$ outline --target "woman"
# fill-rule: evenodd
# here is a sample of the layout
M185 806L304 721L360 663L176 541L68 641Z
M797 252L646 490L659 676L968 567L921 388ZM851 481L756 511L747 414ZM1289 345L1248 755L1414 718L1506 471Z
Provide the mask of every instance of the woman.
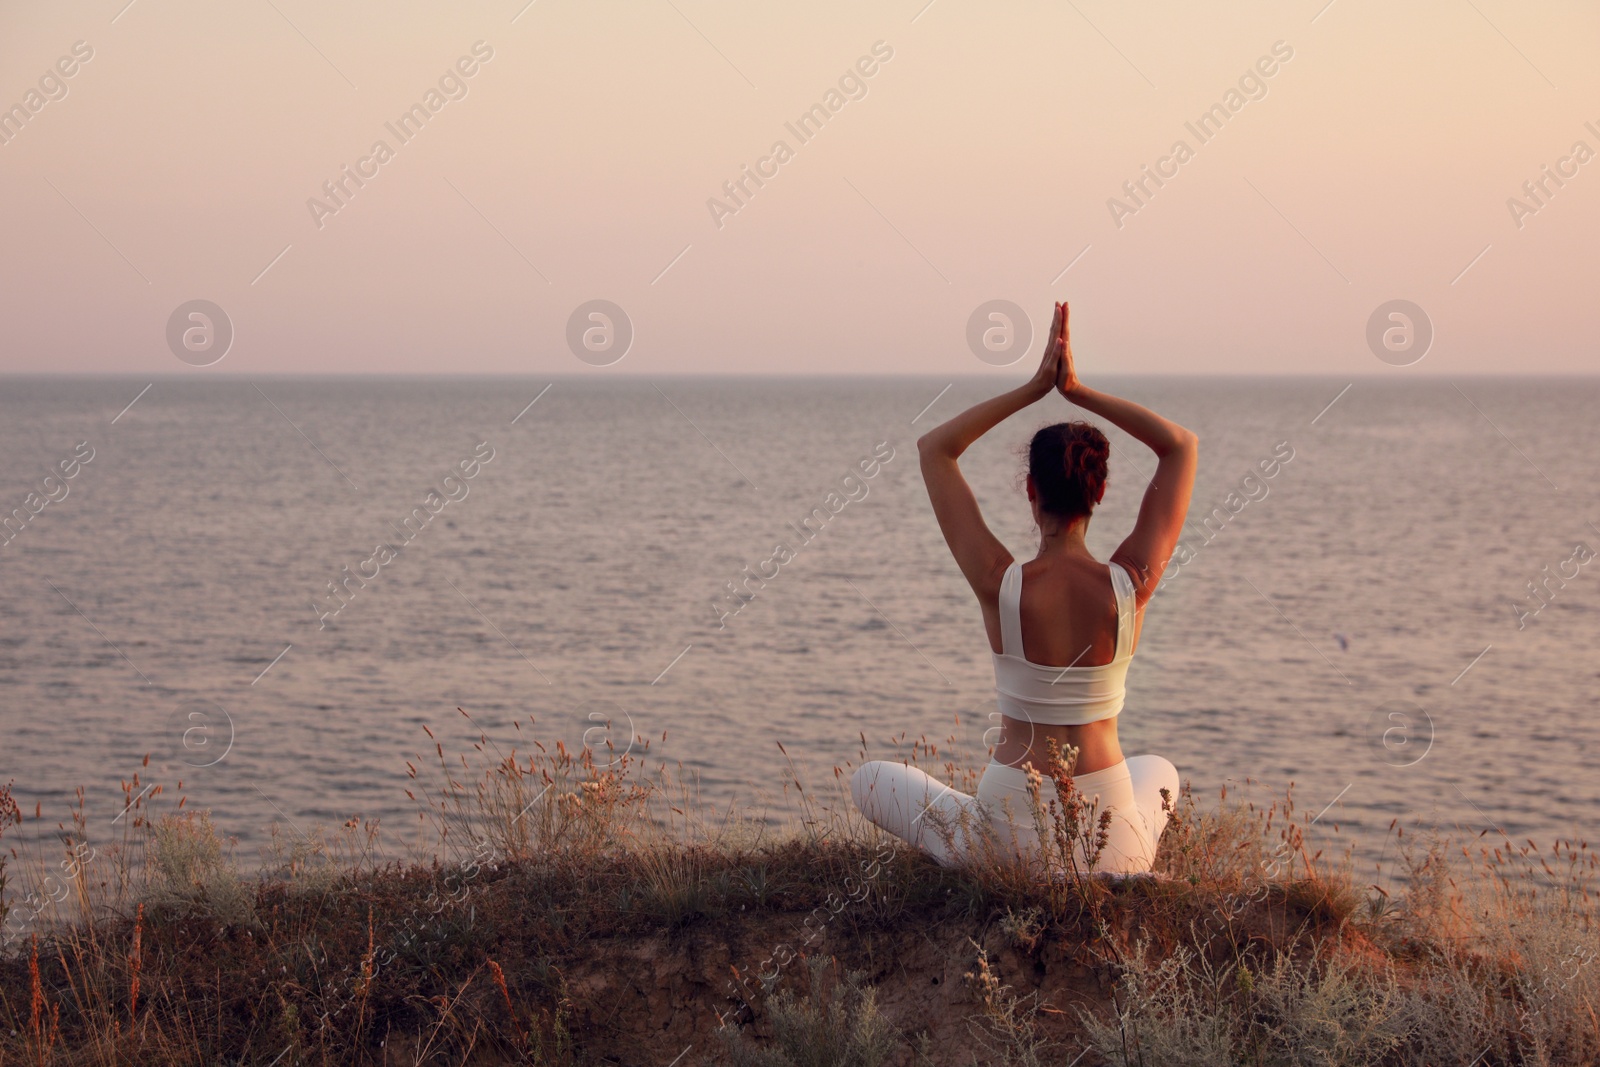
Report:
M1029 383L973 407L925 434L918 442L923 475L940 529L980 605L995 667L1002 733L974 797L953 790L913 767L879 760L864 764L851 779L854 801L871 821L953 866L996 844L1008 859L1038 857L1041 847L1028 787L1031 768L1043 807L1057 796L1047 771L1051 740L1068 756L1076 749L1070 779L1098 825L1100 813L1110 812L1103 845L1093 857L1080 843L1074 864L1116 874L1148 872L1163 828L1162 790L1175 800L1179 786L1177 770L1161 756L1123 757L1115 730L1129 662L1137 644L1144 610L1176 545L1188 507L1197 463L1196 435L1135 403L1087 388L1075 375L1070 347L1067 304L1057 304L1042 362ZM1039 533L1039 554L1027 563L1017 562L986 525L957 460L974 441L1013 414L1054 391L1079 407L1102 417L1151 448L1158 461L1133 530L1104 565L1089 553L1084 534L1104 491L1109 444L1102 432L1085 421L1044 426L1031 440L1026 490Z

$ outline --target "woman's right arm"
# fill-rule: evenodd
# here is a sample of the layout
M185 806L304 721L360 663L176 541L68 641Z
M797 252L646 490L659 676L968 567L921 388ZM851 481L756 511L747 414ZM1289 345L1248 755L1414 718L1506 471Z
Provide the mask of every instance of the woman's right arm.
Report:
M1103 418L1149 447L1158 458L1157 467L1145 492L1134 529L1114 553L1111 561L1126 565L1134 579L1140 607L1152 596L1177 544L1189 506L1197 466L1198 440L1193 432L1132 401L1088 388L1076 378L1068 339L1062 358L1058 389L1072 403ZM1069 337L1064 305L1063 336Z

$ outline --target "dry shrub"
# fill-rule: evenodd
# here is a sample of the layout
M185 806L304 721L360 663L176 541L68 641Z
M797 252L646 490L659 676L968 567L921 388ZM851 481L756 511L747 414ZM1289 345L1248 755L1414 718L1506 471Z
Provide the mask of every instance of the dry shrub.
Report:
M485 844L503 859L516 860L557 856L591 857L618 850L636 828L654 789L632 777L641 764L631 753L597 752L587 747L575 753L558 740L553 750L534 740L532 752L504 751L484 733L480 733L476 768L463 754L456 757L459 772L434 739L440 783L429 790L417 763L408 763L408 771L422 797L408 789L408 796L424 801L435 834L434 849L447 855ZM476 727L468 712L457 710Z
M241 879L231 858L226 852L206 810L163 816L152 827L153 843L148 900L155 905L172 907L183 912L205 912L224 924L245 926L254 924L254 892Z
M717 1031L734 1067L881 1067L899 1044L892 1028L878 1013L874 989L863 985L863 975L851 971L839 976L831 960L820 956L807 959L808 991L804 998L785 988L768 999L766 1009L772 1033L771 1044L760 1045L744 1029L732 1028Z
M1163 958L1154 959L1147 942L1138 942L1125 958L1109 1022L1090 1012L1079 1012L1083 1032L1091 1046L1116 1067L1229 1067L1238 1062L1236 1024L1226 1004L1225 976L1215 970L1206 957L1181 944Z
M12 794L12 783L8 783L0 787L0 838L3 838L6 828L13 825L20 825L23 820L20 810ZM7 857L4 851L0 851L0 930L4 929L10 914L6 896L7 879L6 874L6 863Z
M963 976L974 988L980 1000L980 1011L967 1019L967 1024L979 1046L985 1050L987 1062L1002 1063L1016 1067L1042 1067L1057 1062L1057 1045L1040 1034L1039 1015L1045 1008L1037 993L1019 997L1008 985L1003 984L991 965L986 950L971 941L977 952L975 969Z
M1356 959L1335 950L1299 961L1286 952L1276 955L1269 969L1248 979L1255 1010L1263 1019L1262 1042L1281 1063L1317 1067L1356 1067L1379 1062L1409 1036L1410 1026L1406 1005L1391 967L1369 970Z
M1403 997L1392 973L1367 974L1354 959L1334 952L1321 958L1281 952L1259 973L1242 963L1232 970L1216 967L1207 956L1182 945L1157 960L1146 941L1139 941L1127 955L1119 985L1119 997L1109 1022L1085 1011L1081 1021L1092 1045L1114 1065L1209 1067L1249 1062L1316 1067L1354 1067L1380 1062L1409 1034Z
M1423 948L1422 979L1411 1006L1422 1043L1492 1063L1497 1054L1506 1062L1537 1065L1593 1063L1600 1059L1600 931L1595 910L1596 855L1585 846L1558 840L1547 854L1530 841L1518 845L1508 839L1455 848L1438 834L1428 834L1401 851L1407 880L1403 903L1392 921L1397 939Z

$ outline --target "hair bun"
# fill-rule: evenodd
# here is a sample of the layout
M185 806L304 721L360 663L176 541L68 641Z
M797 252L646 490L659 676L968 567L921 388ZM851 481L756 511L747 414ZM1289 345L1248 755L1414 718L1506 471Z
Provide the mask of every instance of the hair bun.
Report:
M1102 498L1105 488L1110 450L1109 441L1099 429L1087 422L1076 421L1055 424L1041 428L1034 436L1029 446L1029 474L1034 482L1041 511L1062 518L1072 519L1089 515Z

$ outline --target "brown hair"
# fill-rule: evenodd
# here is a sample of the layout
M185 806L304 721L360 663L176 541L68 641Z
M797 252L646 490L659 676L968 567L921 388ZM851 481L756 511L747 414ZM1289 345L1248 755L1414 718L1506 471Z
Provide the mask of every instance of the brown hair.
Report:
M1110 442L1099 429L1088 422L1074 421L1045 426L1034 434L1028 449L1028 473L1035 485L1040 511L1068 520L1090 515L1102 498L1106 484Z

